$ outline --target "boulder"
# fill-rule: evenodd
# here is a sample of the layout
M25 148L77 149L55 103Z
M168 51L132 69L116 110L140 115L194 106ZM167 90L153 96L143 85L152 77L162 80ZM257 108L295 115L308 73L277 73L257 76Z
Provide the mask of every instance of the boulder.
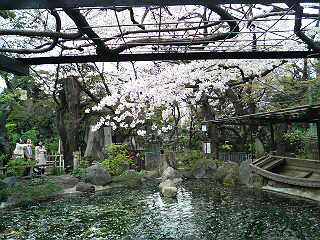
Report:
M76 191L87 193L90 193L95 192L95 186L91 184L82 182L79 182L76 186Z
M204 160L200 160L196 162L194 167L192 171L192 175L196 178L198 179L209 178L213 178L217 169L217 165L216 164L213 160L205 159Z
M241 184L249 186L250 178L252 174L252 172L249 165L251 161L250 160L246 160L246 161L241 162L239 169L239 180Z
M73 188L79 181L79 179L73 176L69 175L63 175L59 176L54 176L52 179L55 183L64 189Z
M168 179L173 179L178 177L177 171L171 167L167 167L164 171L161 178L162 178L162 181L164 181Z
M176 197L178 191L177 187L165 187L162 189L162 193L164 197L167 197L172 198Z
M17 183L17 178L14 176L10 176L12 177L7 177L2 180L3 183L8 187L14 187Z
M1 181L0 182L0 191L6 189L7 188L7 184L5 182Z
M225 178L228 176L228 178L226 179L234 178L234 182L238 182L239 178L239 167L237 163L229 162L225 162L225 163L217 168L215 175L215 179L218 181L223 183Z
M85 182L100 186L103 186L111 182L112 180L111 176L110 175L100 164L96 163L96 164L92 166L87 168L86 171Z
M181 170L183 171L179 171L179 175L183 178L189 179L194 177L193 176L192 171L188 170Z
M168 179L160 183L159 187L160 191L161 192L163 196L168 197L175 197L177 194L178 188L177 190L176 183L176 182L170 179Z

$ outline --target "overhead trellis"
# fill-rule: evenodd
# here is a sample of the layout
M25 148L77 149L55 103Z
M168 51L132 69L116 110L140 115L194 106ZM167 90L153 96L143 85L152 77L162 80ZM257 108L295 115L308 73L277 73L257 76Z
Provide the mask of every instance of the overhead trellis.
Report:
M51 25L44 29L19 29L1 26L0 31L0 52L15 58L20 64L31 65L67 63L167 60L229 59L273 59L296 58L318 58L320 54L320 32L319 28L320 14L320 4L315 0L291 1L271 0L225 0L209 1L199 0L195 1L187 0L122 0L118 1L106 0L87 1L81 0L55 1L37 0L12 1L6 0L1 2L0 9L5 10L28 11L27 9L48 9L42 12L51 20ZM11 42L20 38L24 40L28 39L32 44L22 46Z

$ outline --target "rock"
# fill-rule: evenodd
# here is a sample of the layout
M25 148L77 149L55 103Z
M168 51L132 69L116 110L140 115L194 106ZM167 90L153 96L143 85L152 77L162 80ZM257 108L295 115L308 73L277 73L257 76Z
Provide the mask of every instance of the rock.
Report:
M64 189L72 188L72 187L76 186L76 185L79 181L79 179L73 176L69 175L63 175L59 176L55 176L52 178L55 183L60 186Z
M237 163L229 162L225 162L216 170L215 177L216 180L223 183L225 178L228 176L228 178L226 179L234 178L235 182L238 182L239 178L239 167Z
M2 180L3 183L6 184L7 187L14 187L17 183L17 178L14 176L10 176L12 177L7 177Z
M176 170L171 167L169 167L165 169L163 173L161 179L162 177L162 181L164 181L168 179L173 179L177 177L178 175Z
M86 171L85 182L100 186L103 186L111 182L112 180L111 176L110 175L100 164L96 163L96 164L92 166L87 168Z
M237 182L237 180L232 173L228 173L224 178L223 181L223 185L226 187L235 187L235 186Z
M177 194L177 190L178 192L175 181L171 180L172 179L168 179L160 183L159 187L160 191L161 192L163 196L168 197L175 197Z
M89 193L95 192L95 186L91 184L82 182L79 182L76 186L76 191L82 192Z
M0 182L0 191L6 189L7 188L7 184L5 182L1 181Z
M260 188L264 186L266 181L262 176L252 173L250 179L249 184L248 186L256 188Z
M194 167L192 171L192 175L196 178L198 179L209 178L213 178L214 175L217 169L217 165L216 164L213 160L205 159L204 160L200 160L196 162Z
M189 179L194 177L193 176L192 171L188 170L190 171L186 170L181 170L183 171L179 171L179 175L183 178Z
M239 169L239 179L240 183L244 185L249 186L250 179L252 174L252 172L249 165L251 161L250 160L246 160L246 161L241 162Z
M171 198L176 197L178 190L176 187L164 187L162 191L163 196L165 197L169 197Z
M156 178L160 176L159 175L158 171L154 170L155 171L144 171L144 177L148 179L152 178Z

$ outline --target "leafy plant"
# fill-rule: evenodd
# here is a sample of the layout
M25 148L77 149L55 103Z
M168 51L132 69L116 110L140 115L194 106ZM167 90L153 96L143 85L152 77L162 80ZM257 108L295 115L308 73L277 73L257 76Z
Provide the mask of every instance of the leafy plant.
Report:
M188 151L181 153L177 154L176 158L179 165L180 163L181 167L192 168L197 161L205 159L205 157L203 153L199 150L190 150L192 151Z
M85 177L87 172L85 168L83 168L79 167L79 168L72 170L74 171L70 174L77 178L82 179L80 180L84 180Z
M35 166L35 161L31 160L27 160L22 158L17 158L19 159L12 160L8 162L7 167L7 175L10 176L22 176L25 171L27 168Z
M108 157L102 162L102 166L112 175L116 176L121 174L126 170L127 170L130 164L133 164L133 161L129 158L128 145L118 145L112 144L107 147L106 156Z

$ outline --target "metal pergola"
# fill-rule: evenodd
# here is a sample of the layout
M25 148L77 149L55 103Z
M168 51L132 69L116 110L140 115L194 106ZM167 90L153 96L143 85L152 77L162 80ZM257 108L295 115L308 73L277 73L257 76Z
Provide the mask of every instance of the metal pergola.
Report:
M0 0L0 10L10 10L47 9L56 20L56 29L39 33L33 30L27 31L16 29L0 29L0 37L42 37L48 39L48 43L30 50L18 49L18 50L2 45L0 50L3 54L0 58L0 69L17 74L28 74L30 65L98 62L148 61L167 60L194 60L217 59L279 59L302 58L320 58L320 43L309 34L319 22L320 14L320 5L318 0L211 0L95 0L91 1L83 0L58 0L54 1L44 0ZM182 20L164 21L163 17L166 11L173 15L167 7L174 6L186 6L193 5L208 11L204 15ZM98 11L102 14L106 11L115 11L115 24L106 23L90 24L82 13L84 11ZM150 10L154 11L154 21L145 23L135 20L135 12ZM129 10L131 22L122 21L117 17L117 12ZM74 23L73 27L65 27L60 15L67 15ZM77 52L58 54L59 46L72 49ZM267 13L254 14L253 9L273 8L273 10ZM116 29L118 34L110 35L110 33ZM51 48L47 51L40 52L46 47ZM287 49L286 47L293 44L294 47Z

